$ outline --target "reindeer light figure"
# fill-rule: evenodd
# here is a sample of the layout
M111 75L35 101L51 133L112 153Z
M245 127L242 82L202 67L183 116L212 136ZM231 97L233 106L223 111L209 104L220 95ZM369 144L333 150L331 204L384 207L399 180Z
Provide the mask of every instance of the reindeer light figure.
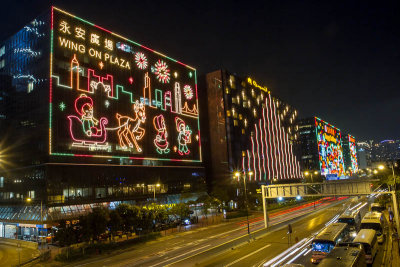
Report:
M137 100L134 104L133 107L134 114L134 118L127 116L122 115L118 113L116 115L117 121L118 119L119 129L117 132L118 137L120 146L125 149L129 146L131 148L135 147L138 152L142 152L142 148L138 145L137 141L142 139L145 133L145 129L141 128L141 124L145 123L146 119L144 103Z

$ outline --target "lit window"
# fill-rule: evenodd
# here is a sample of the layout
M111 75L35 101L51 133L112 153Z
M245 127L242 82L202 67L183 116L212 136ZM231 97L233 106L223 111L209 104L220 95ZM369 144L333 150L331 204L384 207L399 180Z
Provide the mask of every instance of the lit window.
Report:
M227 117L230 117L231 115L231 114L230 110L227 110Z
M234 126L238 126L238 120L234 120Z
M243 116L242 118L242 114L239 114L239 120L242 120Z
M226 88L226 94L229 94L230 92L229 88L227 86Z
M27 93L29 93L33 91L34 87L34 86L33 82L29 82L28 85L27 89Z
M5 46L2 46L0 49L0 57L4 55L5 53Z
M0 69L3 68L4 68L5 64L5 60L4 59L0 61Z

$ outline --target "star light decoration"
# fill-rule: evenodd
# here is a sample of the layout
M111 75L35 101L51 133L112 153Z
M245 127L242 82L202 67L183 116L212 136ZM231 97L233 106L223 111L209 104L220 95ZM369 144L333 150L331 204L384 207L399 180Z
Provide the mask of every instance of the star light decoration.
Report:
M168 65L164 61L159 59L152 68L152 72L154 72L159 82L165 83L169 83L170 81L170 70L168 69Z
M64 102L61 102L59 105L60 110L63 111L65 110L66 106Z
M135 61L138 68L144 70L142 69L146 69L148 65L147 57L141 52L137 52L135 55Z
M184 94L187 100L188 98L188 100L192 99L194 94L193 95L193 91L190 85L185 85L183 89Z

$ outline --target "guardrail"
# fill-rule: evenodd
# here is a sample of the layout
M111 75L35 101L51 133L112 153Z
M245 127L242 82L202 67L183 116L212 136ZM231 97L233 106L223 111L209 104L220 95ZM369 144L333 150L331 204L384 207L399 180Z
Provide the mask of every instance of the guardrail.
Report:
M16 246L20 245L22 247L37 250L38 248L38 243L35 242L22 240L5 238L4 237L0 237L0 243L6 244L9 245Z

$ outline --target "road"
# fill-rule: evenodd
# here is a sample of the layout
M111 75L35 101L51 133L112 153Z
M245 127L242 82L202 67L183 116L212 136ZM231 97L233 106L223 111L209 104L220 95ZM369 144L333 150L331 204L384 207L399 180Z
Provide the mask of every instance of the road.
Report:
M289 242L288 229L286 224L282 225L277 225L271 228L270 231L262 233L253 241L249 243L237 246L230 250L213 251L213 255L205 253L199 254L181 261L180 260L170 265L175 266L192 266L194 265L203 266L258 266L273 258L289 247ZM314 212L300 219L291 220L292 228L292 244L296 238L301 240L318 231L337 214L342 211L346 206L343 202L320 211Z
M249 238L247 234L247 225L246 221L237 221L212 226L163 237L155 241L148 242L144 245L136 246L116 255L109 255L106 257L94 258L69 265L72 266L153 266L163 266L172 264L193 266L195 262L200 262L211 255L213 256L226 250L247 242ZM299 216L316 211L323 209L332 217L338 208L329 208L337 204L337 202L327 200L316 204L316 210L314 210L313 204L307 204L300 207L273 213L270 220L272 227L267 231L278 231L282 222L290 222L298 220ZM263 216L251 219L250 229L252 233L252 237L257 240L249 244L259 242L259 237L267 232L264 228ZM318 224L319 220L313 223Z
M20 248L19 247L20 251L18 251L16 246L9 245L1 243L0 244L0 266L5 266L3 267L11 266L15 266L19 264L19 262L23 263L37 256L38 255L38 251L33 249L24 248Z

